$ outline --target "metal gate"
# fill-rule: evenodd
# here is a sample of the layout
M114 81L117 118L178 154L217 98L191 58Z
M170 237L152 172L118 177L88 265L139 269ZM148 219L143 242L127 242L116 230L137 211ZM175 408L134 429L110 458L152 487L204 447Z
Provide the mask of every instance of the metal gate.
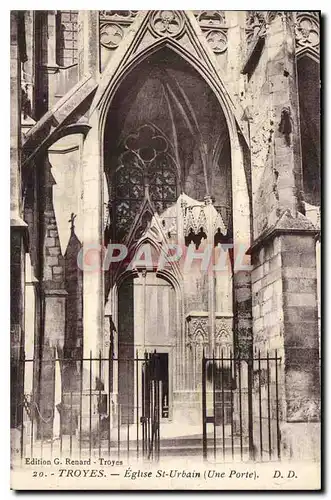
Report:
M203 434L203 457L226 460L258 460L263 461L281 458L281 440L280 425L281 413L279 389L279 366L282 360L277 355L277 350L274 356L261 356L260 352L254 357L235 357L231 354L225 358L222 353L220 358L206 357L203 353L202 366L202 412Z
M30 457L50 458L56 456L87 458L93 457L141 457L153 460L159 458L160 446L160 400L161 396L157 353L144 353L144 357L124 358L115 358L110 348L108 357L99 356L86 358L61 357L54 348L44 359L20 359L25 376L25 387L21 410L23 415L21 427L20 450L16 450L21 458ZM131 386L135 397L121 398L114 389L119 363L123 363L134 368L129 372L135 374ZM50 396L47 399L43 394L46 390ZM48 372L47 384L43 379Z

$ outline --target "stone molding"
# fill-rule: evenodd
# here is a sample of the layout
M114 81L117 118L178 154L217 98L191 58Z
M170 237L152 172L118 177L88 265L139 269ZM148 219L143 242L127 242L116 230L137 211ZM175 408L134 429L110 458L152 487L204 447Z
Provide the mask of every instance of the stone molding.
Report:
M315 235L319 234L319 230L315 227L309 219L302 214L298 213L296 219L291 215L289 210L286 210L278 220L277 223L263 233L257 238L255 240L245 254L251 255L261 248L260 247L264 245L266 241L275 237L281 234L311 234Z
M194 14L199 24L200 28L213 52L217 54L223 53L228 49L227 29L225 12L216 10L214 11L194 11Z
M117 48L121 42L124 37L126 29L130 26L135 19L138 11L123 11L111 11L103 10L99 12L99 32L100 44L107 49L113 50Z
M209 341L208 329L209 323L209 313L204 311L191 311L186 317L188 337L187 345L208 345ZM232 313L215 313L215 346L225 346L232 345L233 341L233 317Z
M320 22L318 12L298 12L295 16L295 30L296 48L296 52L297 56L306 54L310 55L315 59L319 61L320 45Z

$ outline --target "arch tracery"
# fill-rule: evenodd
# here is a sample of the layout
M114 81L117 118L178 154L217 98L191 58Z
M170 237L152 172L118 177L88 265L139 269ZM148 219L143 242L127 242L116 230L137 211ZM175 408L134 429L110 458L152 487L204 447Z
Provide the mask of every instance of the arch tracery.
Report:
M110 198L111 241L123 241L134 252L147 242L158 255L172 242L188 247L191 239L201 251L209 244L214 245L218 234L222 234L222 241L232 241L232 181L231 134L226 114L214 89L189 61L191 56L183 57L182 50L175 50L176 41L169 37L168 43L160 43L142 54L126 65L126 76L117 88L105 96L101 111L103 132L104 166ZM204 324L204 343L210 346L211 341L220 346L232 343L232 277L213 277L193 266L186 276L180 262L161 270L153 263L151 267L140 265L129 272L134 279L132 301L141 301L142 286L147 286L153 275L167 280L175 289L178 306L171 305L172 316L176 317L173 341L176 348L175 363L191 363L186 346L197 342L197 353L193 350L194 364L199 362L201 338L188 335L196 333L187 326L188 317L193 316L199 324ZM112 287L110 294L116 296L119 284L127 274L124 266L118 265L111 279ZM229 334L216 336L218 329L218 318L222 318L226 311L230 315L226 318ZM224 282L221 293L215 294L212 288L218 285L219 278ZM209 319L210 300L215 301L213 318ZM146 323L155 321L152 310L147 316L144 311ZM185 382L179 377L178 388ZM204 66L202 72L208 69Z
M226 219L231 206L231 162L229 134L224 114L213 91L194 69L173 52L168 49L164 49L140 65L136 73L132 73L114 98L109 112L105 130L105 162L104 166L111 198L109 206L120 240L124 238L141 207L144 199L148 199L155 212L160 215L175 205L181 192L203 204L205 197L213 196L215 207L219 207L220 219ZM217 223L217 227L222 227L222 223ZM113 231L112 238L116 237Z

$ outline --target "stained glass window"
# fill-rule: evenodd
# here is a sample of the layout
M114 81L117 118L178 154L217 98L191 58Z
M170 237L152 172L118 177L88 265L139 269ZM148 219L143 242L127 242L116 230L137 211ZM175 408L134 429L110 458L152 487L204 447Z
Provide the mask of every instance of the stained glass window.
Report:
M151 125L142 125L137 132L128 136L121 147L122 151L118 158L118 165L114 173L112 186L113 192L112 217L115 224L114 231L116 240L121 241L129 231L138 213L145 196L149 197L156 211L160 214L167 208L176 202L178 196L177 181L177 169L175 161L171 154L171 149L166 138Z
M162 153L155 158L155 159L148 169L149 177L149 192L150 198L154 205L158 213L160 213L173 204L177 197L177 186L176 171L169 157L166 153Z

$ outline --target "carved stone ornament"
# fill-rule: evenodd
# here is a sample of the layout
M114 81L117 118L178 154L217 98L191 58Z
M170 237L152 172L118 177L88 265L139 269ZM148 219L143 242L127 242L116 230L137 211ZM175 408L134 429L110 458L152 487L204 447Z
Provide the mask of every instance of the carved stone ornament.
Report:
M264 24L266 12L260 11L247 11L246 14L246 28L249 29L253 29L257 27L261 27Z
M104 48L112 50L117 48L122 40L128 27L133 23L138 12L139 11L134 11L124 10L120 11L103 10L99 11L99 16L100 24L99 29L100 43Z
M227 36L225 30L211 30L206 34L206 38L213 51L216 53L222 53L226 51L227 47Z
M267 24L269 24L274 21L277 17L283 20L284 21L289 17L286 15L291 13L284 11L267 11L266 16L266 20Z
M196 16L197 20L202 28L206 27L207 28L217 26L217 27L226 25L225 24L225 12L223 11L208 10L206 11L195 11L194 14Z
M139 11L133 10L101 10L100 13L100 20L111 20L122 23L126 23L127 24L132 22L136 16L138 12Z
M302 12L296 14L296 26L295 30L296 36L296 49L298 53L306 50L304 49L310 49L318 55L319 51L320 38L319 21L318 16L313 12Z
M158 36L176 36L180 34L184 26L184 20L181 13L178 11L163 10L165 11L158 11L152 12L150 19L150 23L153 30Z
M201 29L205 36L207 41L215 53L222 53L226 51L227 47L227 31L225 13L224 11L215 11L209 10L207 11L194 11L194 14L199 24Z
M251 46L250 45L262 31L265 27L266 22L267 12L263 11L246 11L246 38L247 46Z
M228 345L232 344L232 318L216 318L215 323L215 341L216 345Z
M188 320L188 344L208 344L208 317L188 317L187 322Z
M117 24L113 23L106 23L101 26L100 31L100 42L103 47L110 49L114 49L118 47L124 36L124 31L122 27Z
M199 202L183 194L181 194L180 204L183 216L183 222L184 236L186 237L191 233L196 234L196 235L202 231L208 235L209 229L208 218L210 221L210 228L213 232L213 237L219 230L223 235L227 235L227 229L221 215L214 206L213 204Z

